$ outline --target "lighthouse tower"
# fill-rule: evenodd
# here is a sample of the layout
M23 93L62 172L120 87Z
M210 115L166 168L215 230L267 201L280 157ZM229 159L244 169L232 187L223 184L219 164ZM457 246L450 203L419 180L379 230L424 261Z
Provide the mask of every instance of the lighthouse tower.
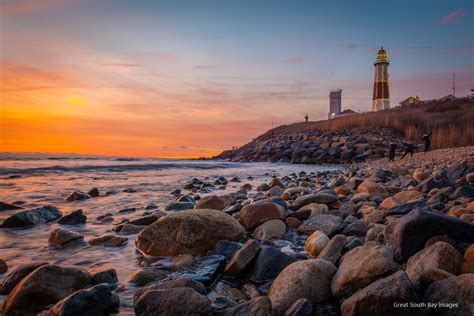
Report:
M374 87L373 96L372 111L378 111L390 108L390 80L388 68L389 64L388 55L386 51L382 46L378 51L376 63L374 64L375 68L375 72Z

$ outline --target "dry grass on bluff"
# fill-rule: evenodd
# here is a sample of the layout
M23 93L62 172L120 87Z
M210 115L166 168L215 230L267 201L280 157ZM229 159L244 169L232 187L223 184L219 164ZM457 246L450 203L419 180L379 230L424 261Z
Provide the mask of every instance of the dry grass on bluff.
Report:
M420 105L416 105L402 108L398 107L388 110L360 114L323 121L294 123L290 125L283 125L273 129L274 135L293 133L304 133L318 131L332 131L344 129L367 127L375 127L388 128L396 132L413 141L421 141L423 134L433 131L432 138L432 144L433 148L444 148L474 145L474 100L466 98L450 101L443 102L435 101ZM262 140L272 137L272 129L258 138Z

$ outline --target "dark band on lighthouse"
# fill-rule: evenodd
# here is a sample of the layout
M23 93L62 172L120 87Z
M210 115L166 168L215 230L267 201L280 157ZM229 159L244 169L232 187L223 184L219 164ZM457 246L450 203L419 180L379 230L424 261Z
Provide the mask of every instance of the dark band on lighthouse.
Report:
M377 111L391 108L390 107L390 79L388 67L390 62L389 61L387 52L382 48L378 51L376 63L374 64L375 68L375 74L373 96L372 111Z

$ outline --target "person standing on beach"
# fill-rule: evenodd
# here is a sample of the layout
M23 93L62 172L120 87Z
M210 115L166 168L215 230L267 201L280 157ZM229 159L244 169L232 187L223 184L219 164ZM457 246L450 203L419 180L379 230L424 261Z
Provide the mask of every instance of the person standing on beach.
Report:
M405 151L402 157L400 158L403 159L409 152L412 157L417 146L414 146L413 143L403 143L405 142L401 143L405 146Z
M396 148L397 147L396 143L392 143L394 142L390 143L389 152L389 161L393 161L395 160L395 156Z
M430 150L431 150L431 141L432 131L429 132L431 133L423 135L423 140L425 141L425 145L424 150L426 152Z

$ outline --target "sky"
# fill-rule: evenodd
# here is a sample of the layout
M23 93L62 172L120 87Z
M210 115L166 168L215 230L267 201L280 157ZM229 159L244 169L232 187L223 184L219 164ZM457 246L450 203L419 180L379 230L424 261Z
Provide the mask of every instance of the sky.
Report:
M452 93L452 75L456 72L456 96L466 96L474 85L474 2L450 0L350 1L292 1L224 0L217 1L61 0L0 0L0 151L64 153L146 157L189 157L212 156L223 150L243 144L274 126L302 121L305 114L313 121L327 118L330 89L343 88L343 109L370 111L376 53L382 45L388 52L390 63L392 106L411 95L417 95L424 99L433 99Z

